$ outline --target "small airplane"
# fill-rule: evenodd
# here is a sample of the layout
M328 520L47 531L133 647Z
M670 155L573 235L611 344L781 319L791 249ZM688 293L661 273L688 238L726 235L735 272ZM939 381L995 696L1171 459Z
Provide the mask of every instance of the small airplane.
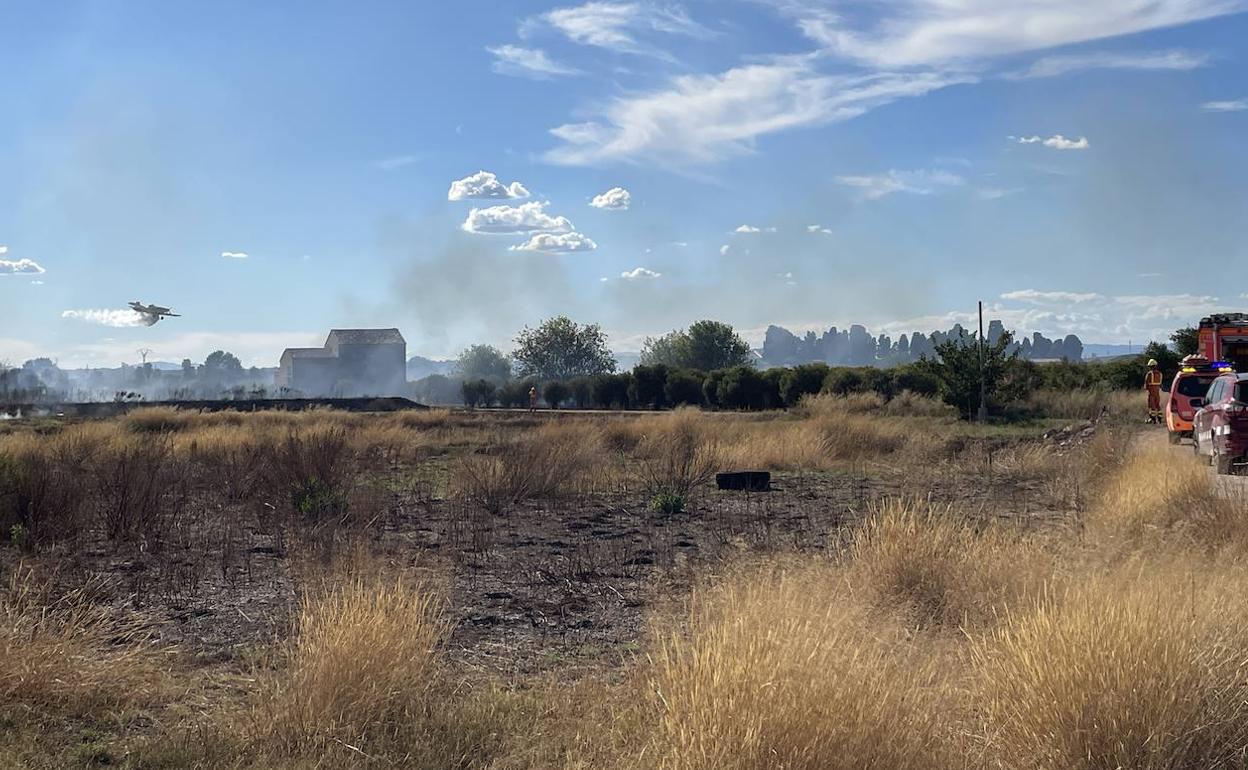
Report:
M180 314L173 313L170 308L156 305L145 305L138 301L133 301L128 303L131 308L145 317L149 326L157 322L165 317L180 317Z

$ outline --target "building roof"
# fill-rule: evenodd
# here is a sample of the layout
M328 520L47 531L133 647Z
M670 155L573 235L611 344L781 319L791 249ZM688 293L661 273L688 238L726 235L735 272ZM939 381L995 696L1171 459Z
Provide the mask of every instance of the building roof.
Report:
M377 344L405 344L405 340L397 328L387 328L383 329L332 329L326 342L326 349L342 344L358 345Z
M288 358L326 358L335 356L332 350L322 347L316 348L289 348L285 349L281 357L283 361Z

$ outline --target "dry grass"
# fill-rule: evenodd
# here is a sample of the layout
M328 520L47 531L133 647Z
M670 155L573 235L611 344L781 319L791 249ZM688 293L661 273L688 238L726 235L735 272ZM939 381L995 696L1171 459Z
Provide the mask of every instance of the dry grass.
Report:
M873 768L899 770L945 766L946 734L940 674L932 660L916 654L903 629L873 617L846 597L837 570L827 564L745 574L694 596L686 631L669 634L654 651L653 702L659 714L647 765L677 770L725 770Z
M499 437L488 449L488 453L470 455L463 458L452 468L450 484L451 494L492 515L504 514L522 501L551 497L570 492L586 477L603 468L600 431L588 421L567 421L544 424L527 436L509 440Z
M1089 389L1069 390L1037 390L1028 397L1025 405L1028 410L1038 415L1053 419L1099 420L1106 419L1118 421L1128 419L1135 420L1146 413L1146 397L1142 390L1132 391Z
M449 632L442 599L427 582L357 576L324 592L305 597L299 613L295 635L284 652L285 668L254 713L253 731L263 745L275 744L290 754L309 754L332 744L348 744L369 752L373 743L386 743L428 718L429 711L438 707L433 691L439 682L439 651Z
M41 714L104 717L110 712L149 705L168 693L169 682L161 663L168 650L153 652L149 634L135 621L115 617L94 603L91 584L59 595L25 567L15 569L0 596L0 654L4 662L0 670L0 705L25 707Z
M977 526L947 506L933 506L917 501L894 501L880 506L855 534L846 571L847 579L856 592L879 606L898 608L920 625L969 629L990 625L1006 612L1023 610L1034 604L1056 577L1057 563L1054 544L1038 538L1027 538L998 524Z
M1248 668L1248 581L1241 570L1152 562L1083 581L1033 611L1016 614L1008 625L974 645L976 668L985 693L983 702L987 751L998 767L1056 770L1168 770L1242 767L1248 744L1248 705L1243 690Z
M1108 477L1087 516L1087 532L1097 542L1125 547L1157 546L1159 542L1182 542L1218 546L1242 541L1248 531L1243 502L1221 498L1207 469L1163 446L1154 446L1140 451L1109 466Z

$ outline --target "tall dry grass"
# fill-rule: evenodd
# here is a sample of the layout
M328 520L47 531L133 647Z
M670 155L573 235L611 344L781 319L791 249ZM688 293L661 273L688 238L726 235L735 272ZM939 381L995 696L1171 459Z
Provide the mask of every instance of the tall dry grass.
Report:
M419 727L438 706L440 650L449 632L443 599L430 583L417 580L356 576L322 592L305 596L299 611L295 633L283 652L283 667L253 714L252 730L261 747L279 746L286 754L306 755L324 749L331 744L354 746L365 753Z
M835 568L825 564L748 573L694 595L684 630L666 635L653 651L652 700L659 713L644 765L672 770L725 770L874 768L900 770L947 766L947 726L940 667L909 643L904 628L874 616L850 599Z
M878 606L899 610L921 626L940 626L956 629L974 629L990 625L1007 612L1024 610L1035 604L1058 577L1058 547L1051 538L1027 537L998 523L975 523L947 505L935 505L915 500L893 500L878 506L852 537L845 578L858 594Z
M1248 674L1248 583L1241 567L1207 567L1193 563L1169 563L1145 561L1106 575L1089 576L1034 610L1013 615L1007 625L974 644L975 667L981 688L986 753L997 767L1055 770L1171 770L1242 767L1248 754L1248 702L1244 690Z
M22 565L12 571L8 583L0 593L0 705L21 707L41 714L103 718L116 711L141 707L154 702L167 694L171 682L161 658L167 658L169 650L154 651L150 633L138 621L114 615L96 604L92 583L61 594Z

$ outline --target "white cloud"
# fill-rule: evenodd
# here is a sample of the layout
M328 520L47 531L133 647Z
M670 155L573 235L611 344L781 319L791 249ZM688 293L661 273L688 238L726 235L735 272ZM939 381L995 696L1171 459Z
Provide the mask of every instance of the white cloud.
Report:
M1163 273L1157 272L1146 272L1144 273L1140 273L1138 277L1147 278L1161 278Z
M653 45L638 40L637 33L658 33L699 37L709 37L710 31L693 20L678 6L663 5L647 2L611 2L593 1L574 7L559 8L541 15L538 21L528 21L521 28L522 36L542 22L557 30L575 43L603 48L624 53L647 55L668 59L673 57Z
M0 246L0 255L6 254L8 250L7 246L1 245Z
M504 199L527 198L531 193L517 180L507 186L499 182L495 174L481 170L462 179L451 182L448 194L448 201L456 201L474 199Z
M552 61L543 50L523 47L509 44L485 49L495 57L492 67L495 72L501 74L528 77L536 79L547 79L554 76L563 76L579 74L578 70Z
M1131 53L1121 53L1103 52L1050 56L1039 59L1023 70L1005 74L1008 79L1027 79L1059 76L1074 72L1096 69L1155 71L1187 71L1207 65L1210 59L1209 55L1177 50Z
M5 275L30 275L41 274L46 272L44 268L33 260L26 258L14 261L6 260L0 260L0 276Z
M245 252L223 251L220 257L234 259L247 259L249 255Z
M145 315L130 309L85 309L81 310L66 310L62 312L61 317L67 319L79 320L111 327L123 328L128 327L151 326L160 319L156 316Z
M806 231L809 233L828 234L832 234L832 230L824 226L816 224L806 225Z
M824 9L802 10L803 4L787 4L805 34L833 54L880 68L907 67L955 63L1044 49L1164 28L1238 12L1246 7L1244 0L1135 0L1091 3L1081 0L902 0L872 6L883 13L851 17L868 20L856 26L845 16L836 15Z
M462 225L463 230L474 233L533 233L537 232L556 233L570 232L573 228L572 223L566 218L561 216L553 217L544 212L546 203L534 201L514 207L505 205L495 206L481 209L473 208Z
M1018 144L1041 144L1052 149L1063 150L1086 150L1090 145L1086 137L1081 137L1077 139L1068 139L1060 134L1045 138L1038 136L1012 137Z
M728 244L723 244L720 248L719 252L721 256L725 256L729 253L730 247Z
M43 285L44 281L35 279L37 280L31 280L30 283L32 285Z
M1240 99L1236 100L1212 101L1203 103L1200 108L1205 111L1216 112L1234 112L1248 110L1248 99Z
M838 183L861 190L864 198L871 200L879 199L891 194L899 192L923 195L931 194L943 188L957 187L965 184L965 178L943 170L922 170L908 171L890 170L883 173L871 175L843 175L835 178Z
M637 267L630 271L621 272L620 277L627 280L648 279L653 279L661 277L661 273L642 267Z
M594 197L589 205L596 208L615 210L626 210L630 207L631 201L631 195L626 189L619 187L613 187L605 192Z
M1084 293L1060 291L1041 291L1033 289L1022 289L1001 294L1002 299L1028 302L1033 304L1052 303L1081 303L1104 299L1099 293Z
M674 163L707 163L726 156L753 153L757 139L783 130L847 120L898 99L923 94L955 83L974 82L971 76L930 73L909 73L830 76L815 72L811 59L794 57L774 63L740 66L719 74L678 76L665 88L653 92L614 98L601 112L599 120L556 127L550 132L563 143L544 154L549 162L568 165L583 165L648 158Z
M593 240L582 234L574 231L563 233L538 233L531 236L529 240L522 244L509 248L514 251L534 251L548 253L565 253L591 251L596 249L597 245Z

